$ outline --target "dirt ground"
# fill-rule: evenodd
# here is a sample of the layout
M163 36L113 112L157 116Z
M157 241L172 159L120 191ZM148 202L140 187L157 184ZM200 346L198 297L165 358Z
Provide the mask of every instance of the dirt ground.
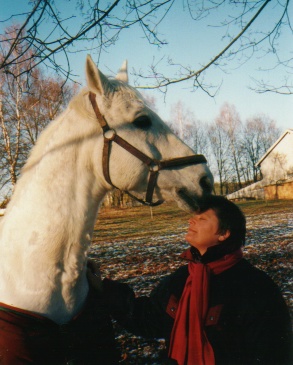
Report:
M101 209L96 225L92 245L89 256L100 264L103 277L107 277L125 282L132 286L138 296L147 295L162 277L173 271L183 263L178 257L188 246L184 239L188 220L190 215L181 211L173 204L165 204L152 210L147 207L139 207L128 209ZM279 286L293 316L292 263L293 235L293 201L261 201L237 203L247 216L247 238L244 253L246 258L256 266L268 273ZM114 323L117 338L123 354L123 364L132 365L150 365L161 364L161 353L164 349L164 339L149 341L129 334Z

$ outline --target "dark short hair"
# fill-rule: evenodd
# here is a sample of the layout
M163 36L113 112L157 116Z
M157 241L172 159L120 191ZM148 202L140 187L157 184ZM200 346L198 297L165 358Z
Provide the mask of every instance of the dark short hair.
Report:
M218 219L219 223L219 229L218 233L224 234L229 229L230 235L223 243L224 245L233 249L237 249L245 245L246 227L246 220L245 216L239 207L235 204L222 196L213 195L209 195L199 200L199 213L204 212L211 208L215 213Z

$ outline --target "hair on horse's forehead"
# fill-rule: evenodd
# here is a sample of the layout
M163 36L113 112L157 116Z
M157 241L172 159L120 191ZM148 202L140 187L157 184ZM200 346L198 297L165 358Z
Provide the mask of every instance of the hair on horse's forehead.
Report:
M134 88L118 80L111 79L111 83L112 89L107 93L105 93L104 102L108 109L111 109L111 107L126 109L129 113L131 110L143 109L147 104L142 95Z
M119 80L114 79L110 79L111 84L112 88L111 93L112 93L118 97L124 98L126 100L139 100L144 103L144 99L142 95L133 87Z

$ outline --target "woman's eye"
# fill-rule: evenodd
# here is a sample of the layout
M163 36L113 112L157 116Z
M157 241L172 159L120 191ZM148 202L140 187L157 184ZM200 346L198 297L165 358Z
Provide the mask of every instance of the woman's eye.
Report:
M152 123L148 116L141 116L134 120L133 123L137 128L143 129L145 130L151 127Z

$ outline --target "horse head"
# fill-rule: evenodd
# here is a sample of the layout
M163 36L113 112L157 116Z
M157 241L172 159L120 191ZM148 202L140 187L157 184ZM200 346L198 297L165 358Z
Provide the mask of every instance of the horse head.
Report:
M137 198L136 193L143 195L147 190L147 194L152 195L153 191L159 201L167 200L175 200L182 209L190 211L196 209L196 200L204 194L210 194L213 186L213 178L205 159L202 155L194 155L193 151L173 133L170 129L150 107L142 95L134 88L128 85L127 62L123 64L115 79L108 78L97 68L89 55L86 64L86 71L88 88L90 92L91 105L88 105L93 117L103 126L105 142L115 141L111 145L104 147L108 151L101 156L103 148L100 147L96 154L100 156L100 161L104 160L104 176L100 176L101 166L97 173L100 180L102 177L105 186L109 189L113 186L129 193L140 201L145 202L142 198ZM149 196L147 204L154 205Z
M192 150L177 137L171 131L148 105L141 94L127 84L127 72L125 63L115 80L108 78L99 71L89 56L86 64L87 86L70 103L67 109L45 128L34 147L17 183L11 200L0 226L0 302L43 315L61 324L68 321L81 310L87 298L88 286L86 275L87 250L90 245L99 206L105 194L115 186L138 197L146 194L145 203L152 205L156 199L163 200L176 200L183 209L191 210L196 208L196 200L204 194L212 193L212 176L202 155L194 155Z

